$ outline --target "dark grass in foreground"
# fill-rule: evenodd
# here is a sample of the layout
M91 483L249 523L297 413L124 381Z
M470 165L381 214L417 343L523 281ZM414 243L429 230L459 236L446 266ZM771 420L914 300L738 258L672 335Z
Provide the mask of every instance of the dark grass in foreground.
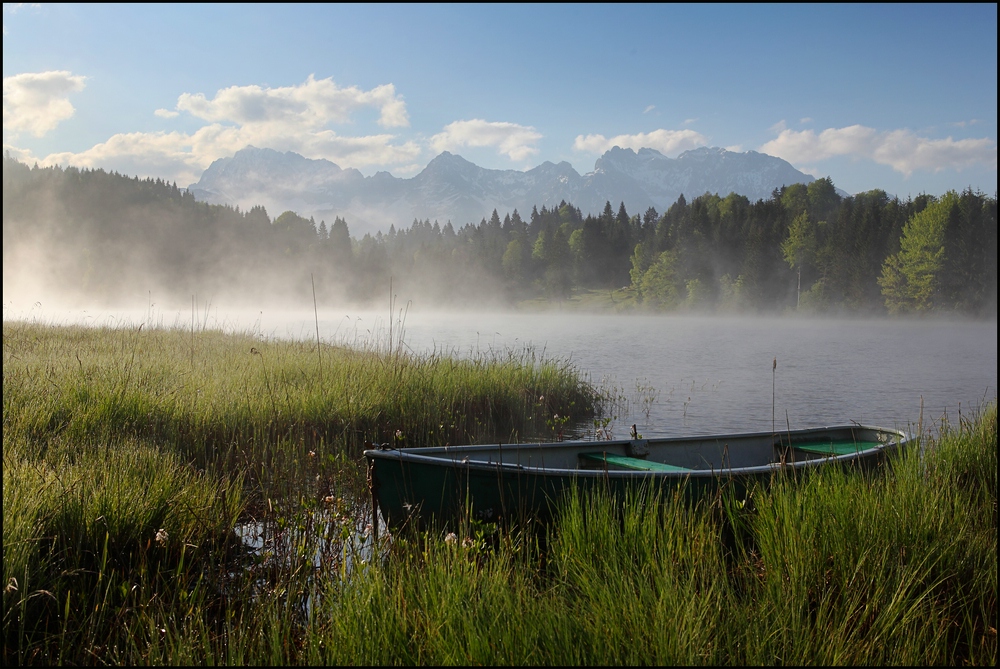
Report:
M733 664L996 664L997 644L996 405L972 422L946 429L939 438L923 442L929 453L922 461L916 448L895 462L888 476L871 476L831 469L756 492L748 503L723 496L693 508L648 490L623 500L571 497L544 542L533 541L527 533L499 533L494 549L485 551L480 542L424 537L395 547L384 569L367 570L346 587L333 587L311 620L302 659L330 663Z
M315 381L315 348L267 341L268 375L254 353L247 365L237 352L251 342L206 334L200 364L189 365L182 333L97 332L4 325L4 662L9 663L215 663L818 664L997 664L997 404L919 443L878 476L830 470L755 491L748 501L722 496L694 506L641 489L626 499L606 499L599 493L565 499L558 520L546 529L467 525L451 538L439 533L393 536L376 560L353 540L363 485L354 428L412 438L448 414L466 429L538 415L538 397L580 406L591 398L565 368L508 367L521 381L506 395L491 363L424 387L424 401L407 414L380 373L398 380L426 363L408 359L401 365L369 351L368 383L382 390L347 427L324 428L315 405L339 407L320 390L335 376L333 358ZM272 539L257 553L243 551L231 528L249 515L263 521ZM116 413L120 396L149 411ZM490 389L473 402L465 396L484 386ZM504 411L501 400L528 396Z
M3 323L3 445L4 662L157 662L160 643L191 644L192 658L228 649L227 624L269 620L263 613L279 599L289 608L282 629L299 624L300 587L313 587L346 568L367 499L362 451L365 441L423 445L520 438L547 430L555 413L585 418L593 412L597 397L569 365L535 359L530 350L461 360L438 355L421 357L374 347L356 349L274 340L248 335L129 328L101 329ZM248 523L264 533L264 549L249 555L233 528ZM200 641L181 632L200 619L206 626Z

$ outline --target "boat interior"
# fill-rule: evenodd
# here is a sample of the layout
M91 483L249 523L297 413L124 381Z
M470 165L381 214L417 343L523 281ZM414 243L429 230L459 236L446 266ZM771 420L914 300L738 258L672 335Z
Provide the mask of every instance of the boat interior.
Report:
M865 452L893 445L906 438L904 434L892 430L849 426L802 431L782 434L764 433L686 438L559 442L536 444L500 444L414 449L414 454L452 460L457 463L500 464L542 469L667 472L714 471L778 465L789 465Z

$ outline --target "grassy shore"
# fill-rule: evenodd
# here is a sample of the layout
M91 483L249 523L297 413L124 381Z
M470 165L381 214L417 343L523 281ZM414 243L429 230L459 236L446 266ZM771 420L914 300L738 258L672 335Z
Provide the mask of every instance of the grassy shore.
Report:
M355 533L356 520L365 515L365 471L360 453L366 442L425 445L528 438L548 431L555 415L585 418L593 413L597 397L569 365L535 359L530 350L461 361L442 356L416 357L394 347L355 349L216 332L58 327L12 322L3 324L4 662L154 662L159 660L148 644L174 637L197 616L211 622L213 640L235 611L245 613L266 605L258 592L267 581L289 579L305 570L288 562L290 536L311 545L316 539L309 530L322 524L328 552ZM269 553L247 554L233 528L243 522L264 528Z
M600 398L566 365L535 360L527 353L466 361L279 341L213 332L106 330L4 323L3 499L4 664L343 663L692 664L997 664L997 405L916 444L880 476L829 470L735 499L724 495L692 506L644 489L623 500L580 495L565 498L559 519L547 527L466 526L453 538L437 532L392 536L374 552L365 529L364 468L358 454L366 441L416 445L527 438L550 430L555 414L587 418ZM250 551L234 528L260 536Z

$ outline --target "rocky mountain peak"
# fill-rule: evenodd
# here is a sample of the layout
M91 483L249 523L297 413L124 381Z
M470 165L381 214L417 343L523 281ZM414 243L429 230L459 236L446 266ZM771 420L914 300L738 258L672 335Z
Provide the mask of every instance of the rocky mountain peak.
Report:
M485 169L447 150L438 155L416 176L403 180L383 171L367 178L354 168L344 169L325 159L309 159L297 154L247 146L233 156L215 161L189 190L198 198L209 202L235 204L245 207L263 203L272 215L288 209L319 220L340 216L349 221L353 235L388 229L390 224L405 225L414 219L450 220L457 225L477 222L493 212L530 211L533 206L557 206L563 200L571 202L585 213L600 214L606 201L624 202L629 213L640 213L652 206L663 213L682 193L690 199L708 191L725 195L733 191L752 199L767 198L775 188L796 183L809 183L815 179L797 170L784 160L755 152L738 153L715 147L700 147L671 158L652 148L611 148L595 162L595 171L581 176L566 160L556 164L548 161L526 171Z

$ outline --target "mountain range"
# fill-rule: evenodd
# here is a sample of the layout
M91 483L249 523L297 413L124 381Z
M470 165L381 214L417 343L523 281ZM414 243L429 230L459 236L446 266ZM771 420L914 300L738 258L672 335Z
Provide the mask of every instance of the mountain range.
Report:
M215 160L188 190L199 200L211 203L237 205L244 208L262 204L273 217L288 209L318 221L339 216L347 221L354 236L386 229L391 225L408 226L414 219L450 221L457 227L482 220L496 208L501 216L517 208L525 219L533 207L553 207L566 200L581 209L584 214L599 214L609 200L616 211L622 201L630 214L640 214L653 207L663 214L683 193L689 200L709 191L724 196L734 191L753 200L769 198L775 188L815 180L782 159L751 151L739 153L719 148L701 147L670 158L651 148L632 149L612 148L597 160L593 171L581 176L568 162L546 162L528 171L485 169L446 151L434 158L420 173L411 178L398 178L381 171L367 178L354 168L344 169L325 159L309 159L295 153L248 146L231 157Z

